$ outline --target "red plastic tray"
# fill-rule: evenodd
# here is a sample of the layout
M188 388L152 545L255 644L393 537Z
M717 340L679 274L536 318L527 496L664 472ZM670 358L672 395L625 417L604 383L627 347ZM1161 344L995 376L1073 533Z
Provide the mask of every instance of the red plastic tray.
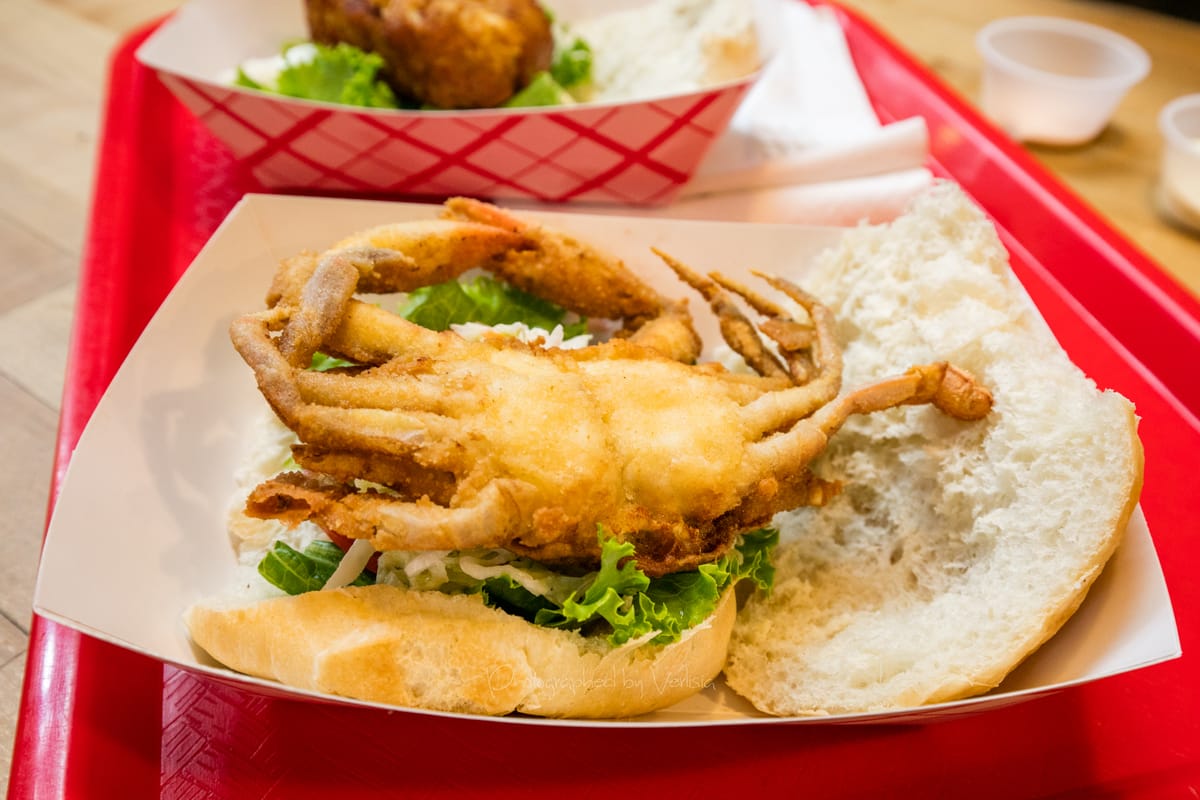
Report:
M1200 786L1200 640L1200 593L1187 570L1200 554L1195 532L1200 516L1194 493L1200 464L1200 304L862 17L838 10L850 47L878 111L885 120L921 114L930 122L934 171L955 178L992 214L1012 252L1018 273L1073 359L1102 385L1118 389L1138 405L1147 460L1143 503L1175 604L1184 654L1181 659L996 711L922 726L755 726L709 729L609 730L511 726L268 698L186 673L35 617L9 787L9 797L324 797L352 787L357 797L408 794L674 796L678 794L801 793L818 797L915 796L1028 797L1033 796L1192 797ZM128 39L114 56L91 223L82 271L59 438L56 487L87 418L144 325L211 232L243 193L256 188L229 156L132 56L148 29Z

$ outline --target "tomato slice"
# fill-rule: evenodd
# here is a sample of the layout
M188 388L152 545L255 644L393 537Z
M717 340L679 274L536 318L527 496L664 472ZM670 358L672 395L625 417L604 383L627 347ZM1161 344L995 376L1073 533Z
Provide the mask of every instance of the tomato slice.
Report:
M344 552L348 551L354 540L327 528L321 528L330 539L334 543ZM368 561L365 569L374 574L377 570L377 565L380 552L375 552Z

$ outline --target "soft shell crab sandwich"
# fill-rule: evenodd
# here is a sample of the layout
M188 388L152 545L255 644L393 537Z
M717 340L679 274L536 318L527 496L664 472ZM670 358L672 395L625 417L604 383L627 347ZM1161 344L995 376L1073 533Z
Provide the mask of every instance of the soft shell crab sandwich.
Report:
M727 664L739 593L749 607L767 601L780 514L837 504L847 493L845 479L812 469L839 431L856 419L913 407L947 421L946 434L992 424L994 396L971 372L938 357L897 363L893 371L845 390L836 318L817 297L778 275L758 274L754 289L715 273L701 274L664 252L654 252L681 279L679 297L663 297L601 248L485 203L458 197L445 203L438 218L378 227L280 263L263 309L236 318L230 334L270 408L280 452L241 491L230 529L274 588L255 597L202 603L187 612L190 635L216 659L236 670L311 690L398 706L489 715L517 712L558 717L630 717L672 704L709 684ZM719 320L723 338L744 369L699 361L701 346L683 295L698 292ZM402 293L400 314L382 301Z

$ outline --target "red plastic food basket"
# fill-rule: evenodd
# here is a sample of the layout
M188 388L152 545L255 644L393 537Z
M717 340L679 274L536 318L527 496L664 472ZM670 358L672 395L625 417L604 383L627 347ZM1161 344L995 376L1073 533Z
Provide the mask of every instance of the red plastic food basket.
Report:
M1142 502L1176 607L1183 658L999 710L924 725L772 726L629 730L516 726L271 698L181 671L35 617L8 792L10 797L305 797L418 795L631 796L803 794L812 797L1193 797L1200 793L1200 594L1188 568L1198 558L1196 488L1200 462L1200 304L931 75L862 18L838 9L850 48L881 119L924 115L931 129L932 169L961 183L994 218L1024 283L1072 358L1103 386L1119 390L1137 404L1147 459ZM244 192L259 188L132 55L146 31L125 42L115 55L59 434L56 486L84 424L138 334L203 243Z

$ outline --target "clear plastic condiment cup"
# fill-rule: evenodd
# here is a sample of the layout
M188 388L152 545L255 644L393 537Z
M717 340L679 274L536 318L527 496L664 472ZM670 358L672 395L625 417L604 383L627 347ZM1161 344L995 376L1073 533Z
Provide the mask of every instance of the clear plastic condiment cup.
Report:
M1057 145L1078 145L1092 140L1102 131L1126 93L1149 73L1151 60L1145 51L1133 41L1103 27L1068 19L1032 16L999 19L983 27L978 34L975 42L984 62L981 101L982 111L1018 140Z
M1159 114L1158 122L1163 141L1159 186L1159 198L1162 209L1174 221L1200 231L1200 94L1192 94L1177 98L1166 105Z

